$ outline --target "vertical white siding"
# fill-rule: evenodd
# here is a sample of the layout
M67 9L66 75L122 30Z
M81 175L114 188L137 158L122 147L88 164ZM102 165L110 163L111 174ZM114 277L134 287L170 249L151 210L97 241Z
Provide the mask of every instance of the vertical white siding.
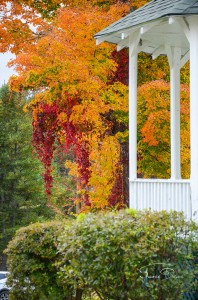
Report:
M191 199L190 184L190 180L175 180L177 181L169 180L156 180L154 179L150 180L139 179L135 180L130 180L130 188L131 192L130 199L130 207L139 210L146 209L150 209L154 211L166 210L167 211L173 210L178 211L183 211L187 218L190 219L192 216Z

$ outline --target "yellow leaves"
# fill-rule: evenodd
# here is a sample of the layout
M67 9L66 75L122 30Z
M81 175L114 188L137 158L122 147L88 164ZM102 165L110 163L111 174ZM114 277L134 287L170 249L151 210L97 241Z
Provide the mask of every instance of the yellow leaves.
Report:
M72 114L70 118L70 122L71 121L75 124L81 128L81 130L86 132L89 131L94 131L103 132L105 128L105 123L104 125L103 120L101 117L101 113L104 113L103 114L109 110L108 106L107 106L101 101L93 101L87 102L89 101L85 101L81 103L83 104L76 105L73 109Z
M111 6L109 10L109 13L110 17L114 19L114 21L116 21L120 19L120 17L124 17L128 12L129 14L129 12L131 8L129 4L130 3L124 3L121 5L120 3L116 3L118 4L112 5Z
M130 1L132 6L137 9L138 8L139 8L144 5L148 3L150 0L132 0Z
M24 78L22 77L14 76L14 75L10 77L9 82L9 89L12 91L20 92L22 90Z
M126 130L123 132L119 132L115 134L117 135L115 135L118 140L118 141L123 142L129 141L128 140L129 136L129 132L130 131Z
M70 175L76 179L78 178L78 171L77 164L75 162L69 161L67 160L65 163L66 170L67 169L69 169L69 175Z
M120 155L120 147L118 142L116 138L112 136L106 136L102 141L98 140L96 136L92 140L90 157L91 165L90 169L92 173L89 182L91 189L89 193L91 205L99 209L104 208L108 203L107 201L110 194L115 181L116 175L116 165L118 162Z
M79 182L79 171L76 164L68 160L65 164L66 168L70 170L69 173L77 181L78 195L76 201L80 201L81 198L83 198L85 193L88 193L91 207L82 207L83 211L93 209L103 209L107 207L108 203L108 198L110 195L116 179L117 171L117 164L119 160L120 156L120 146L116 138L112 136L105 136L104 138L100 137L96 134L90 133L90 135L86 135L89 142L90 148L90 157L89 157L91 164L90 168L91 174L88 184L85 189ZM85 140L85 135L83 139Z
M117 110L121 110L125 112L128 112L128 87L120 82L115 82L114 84L107 87L106 91L103 92L102 98L105 103L109 105L109 108L116 111Z
M62 123L66 122L68 118L67 114L63 112L61 112L58 116L58 120Z
M185 178L189 178L190 170L190 163L189 165L190 157L190 100L189 102L190 94L190 90L188 85L184 84L183 86L182 84L181 95L181 102L180 106L181 112L181 152L182 170L182 176Z
M159 57L153 61L151 55L144 53L140 53L138 57L138 75L139 73L138 80L138 84L140 85L157 80L165 80L169 81L170 80L166 77L169 73L169 67L167 59L164 57Z

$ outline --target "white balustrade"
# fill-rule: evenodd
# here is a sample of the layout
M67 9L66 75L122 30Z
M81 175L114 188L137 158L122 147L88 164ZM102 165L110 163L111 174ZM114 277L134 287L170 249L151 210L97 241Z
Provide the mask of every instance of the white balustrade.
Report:
M157 179L137 179L135 180L130 180L130 207L139 210L146 209L150 209L153 211L157 211L164 210L168 211L172 210L179 211L183 211L185 215L188 219L192 218L191 196L190 187L190 180L167 180L161 179L163 180Z

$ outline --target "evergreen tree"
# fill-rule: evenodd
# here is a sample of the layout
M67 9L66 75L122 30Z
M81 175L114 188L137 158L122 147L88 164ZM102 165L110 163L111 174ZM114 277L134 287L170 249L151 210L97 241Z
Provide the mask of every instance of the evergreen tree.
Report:
M41 164L36 157L32 154L31 138L32 134L31 117L28 113L24 113L23 109L24 101L20 99L20 95L16 93L10 93L6 84L0 90L0 257L3 258L3 252L8 242L18 228L40 220L42 221L51 217L52 215L51 211L46 206L46 195L45 195L41 176L42 170Z

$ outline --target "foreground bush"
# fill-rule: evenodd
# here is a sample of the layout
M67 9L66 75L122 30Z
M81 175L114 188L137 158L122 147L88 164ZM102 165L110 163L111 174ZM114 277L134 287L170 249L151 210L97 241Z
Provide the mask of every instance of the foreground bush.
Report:
M198 247L197 240L197 228L195 224L186 222L181 214L161 212L161 213L124 211L124 212L95 215L88 215L81 221L75 222L72 227L65 230L60 239L59 250L62 256L60 262L61 262L60 275L64 278L65 282L76 285L84 289L88 287L97 292L101 299L132 299L136 300L141 299L179 299L186 288L189 288L193 280L195 271L191 265Z
M7 250L8 258L8 262L10 274L9 281L13 287L9 299L20 300L38 300L42 299L51 300L62 299L63 294L69 292L70 287L65 286L65 290L63 292L63 287L59 282L59 278L54 264L57 257L57 239L60 235L63 229L65 224L58 222L49 222L45 223L37 223L21 229L17 231L14 239L10 242Z
M11 273L10 280L17 280L16 285L13 289L11 299L41 299L68 299L87 299L86 295L90 293L97 295L97 298L92 297L88 299L122 300L173 299L180 299L183 293L195 285L195 258L198 251L198 228L196 224L185 221L182 214L162 212L158 213L146 212L136 212L128 210L112 213L89 214L67 224L57 223L38 224L19 230L15 237L8 247L9 268ZM20 292L23 297L19 298Z

